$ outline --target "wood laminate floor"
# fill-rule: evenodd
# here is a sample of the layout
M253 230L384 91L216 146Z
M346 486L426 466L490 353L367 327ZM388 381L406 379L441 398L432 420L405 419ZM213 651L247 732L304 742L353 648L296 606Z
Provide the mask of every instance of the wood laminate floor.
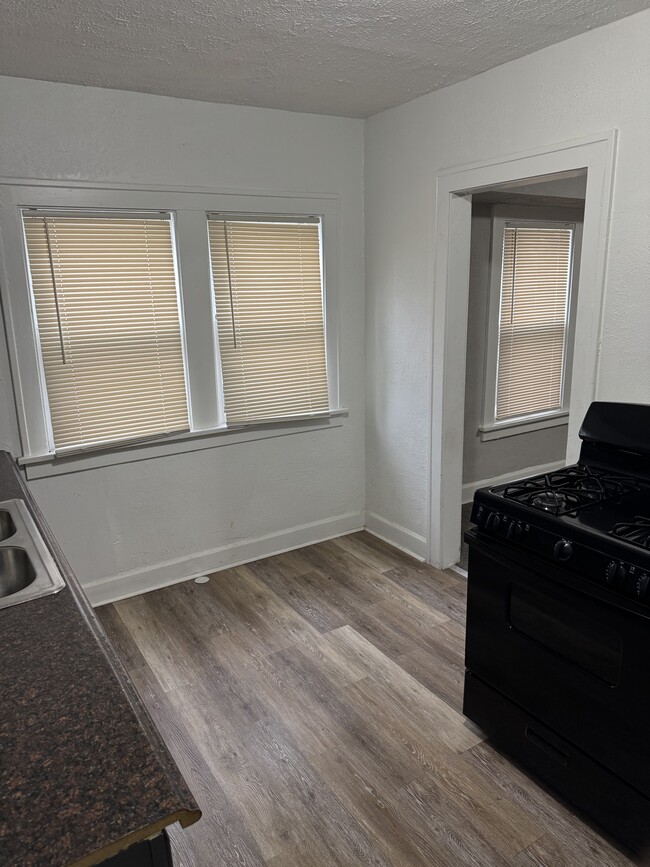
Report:
M208 584L184 583L101 608L98 614L204 812L202 820L185 831L173 829L172 840L177 867L321 867L359 865L382 867L446 867L450 865L513 865L523 867L616 867L632 863L627 855L499 754L461 714L465 583L456 573L436 571L411 559L366 533L358 533L214 574Z

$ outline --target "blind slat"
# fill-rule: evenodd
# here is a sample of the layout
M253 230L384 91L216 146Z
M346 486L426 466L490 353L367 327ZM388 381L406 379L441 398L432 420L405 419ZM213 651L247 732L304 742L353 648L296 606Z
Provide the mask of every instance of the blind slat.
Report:
M189 425L170 219L106 217L70 217L25 214L24 225L30 271L55 447L65 449L187 430Z
M561 408L571 256L572 232L571 228L506 227L504 231L500 303L496 401L496 421Z
M220 349L226 420L234 423L322 412L329 408L324 330L319 224L315 223L250 222L211 218L208 223L211 261Z

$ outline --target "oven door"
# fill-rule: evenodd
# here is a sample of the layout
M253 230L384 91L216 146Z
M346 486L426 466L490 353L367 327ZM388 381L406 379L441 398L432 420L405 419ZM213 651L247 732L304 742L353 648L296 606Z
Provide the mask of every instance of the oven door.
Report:
M469 671L646 794L650 796L650 618L588 593L587 583L576 580L583 589L568 586L562 567L516 553L516 559L497 542L485 541L470 533L466 651L466 666Z

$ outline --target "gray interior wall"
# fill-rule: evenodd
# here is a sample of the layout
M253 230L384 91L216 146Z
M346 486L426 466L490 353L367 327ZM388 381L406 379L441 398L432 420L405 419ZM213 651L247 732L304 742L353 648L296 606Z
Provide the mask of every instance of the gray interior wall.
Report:
M586 192L586 171L583 174L573 177L527 184L519 184L511 188L513 192L520 194L526 194L572 198L579 198L584 199Z
M484 442L480 440L478 429L482 421L485 370L486 342L490 279L491 220L491 205L474 203L472 210L472 228L469 297L465 406L463 484L471 484L521 470L523 474L529 468L563 460L566 451L567 425L524 433ZM555 214L547 213L545 218L561 220L566 217L561 209ZM561 189L553 191L555 196L561 193ZM540 193L547 192L539 185ZM556 187L562 182L554 182Z

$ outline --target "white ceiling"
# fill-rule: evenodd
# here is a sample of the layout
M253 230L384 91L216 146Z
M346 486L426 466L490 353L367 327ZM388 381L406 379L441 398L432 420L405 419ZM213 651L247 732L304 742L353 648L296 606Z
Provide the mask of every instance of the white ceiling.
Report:
M508 61L650 6L650 0L180 0L0 0L0 74L168 95L221 103L233 103L345 116L363 117L464 79Z

